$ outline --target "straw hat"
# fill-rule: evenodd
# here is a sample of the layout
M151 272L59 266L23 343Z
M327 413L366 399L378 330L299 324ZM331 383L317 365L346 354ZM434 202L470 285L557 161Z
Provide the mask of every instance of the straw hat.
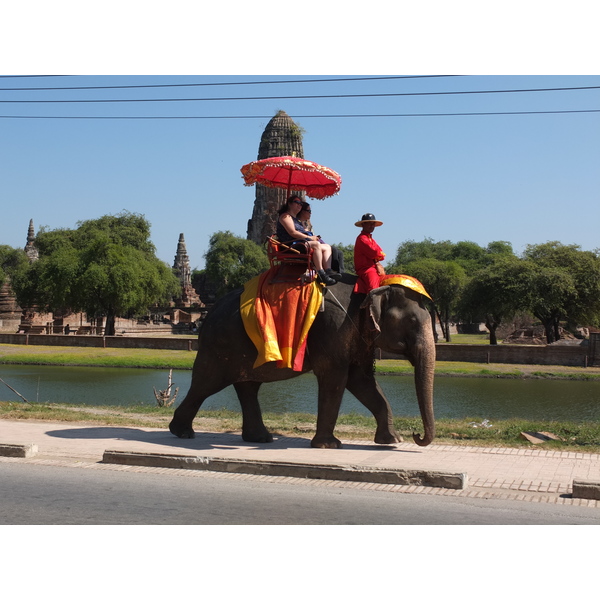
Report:
M371 213L367 213L362 216L361 220L356 222L355 226L359 227L363 227L364 224L368 223L372 223L377 227L383 225L383 222L376 219L374 215Z

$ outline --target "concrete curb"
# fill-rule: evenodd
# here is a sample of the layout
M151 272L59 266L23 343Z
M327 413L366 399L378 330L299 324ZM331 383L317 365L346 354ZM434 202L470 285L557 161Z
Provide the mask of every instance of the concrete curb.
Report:
M38 446L35 444L29 444L25 445L19 444L6 444L2 443L4 444L0 444L0 456L10 457L25 458L30 458L34 456L38 453Z
M399 485L412 485L464 490L467 483L467 473L447 473L435 471L366 468L358 466L341 467L336 465L307 464L237 459L228 459L181 455L129 452L106 450L103 455L103 463L127 465L214 471L220 472L332 480Z
M572 491L572 497L576 498L594 500L600 500L600 482L596 481L587 481L573 480Z

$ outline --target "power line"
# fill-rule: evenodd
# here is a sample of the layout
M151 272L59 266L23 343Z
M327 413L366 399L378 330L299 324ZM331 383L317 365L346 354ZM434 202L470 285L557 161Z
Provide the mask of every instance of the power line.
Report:
M190 102L225 101L272 100L307 99L373 98L386 97L438 96L445 95L497 94L506 93L522 93L560 91L568 91L600 89L600 86L584 86L580 87L542 88L499 90L456 91L442 92L414 92L367 94L310 95L304 96L297 95L287 96L232 97L198 98L135 99L106 99L84 100L0 100L0 104L55 104L74 103L78 104L87 103L126 103L149 102Z
M163 88L196 87L231 86L242 85L259 85L278 84L301 83L341 82L356 81L394 80L405 79L439 78L444 77L465 77L461 75L426 75L422 76L385 76L312 79L269 81L216 82L195 83L183 84L158 84L136 85L106 86L84 86L62 87L15 88L1 88L0 91L48 91L81 90L116 89L140 89Z
M19 78L29 78L50 77L71 77L68 75L2 75L1 74L0 79Z
M581 110L537 111L489 112L449 113L416 113L394 114L341 114L319 115L290 115L293 119L325 118L384 118L435 117L486 116L519 115L564 114L600 113L600 109L585 109ZM22 116L0 115L0 119L51 119L74 120L188 120L236 119L271 119L273 115L219 116Z

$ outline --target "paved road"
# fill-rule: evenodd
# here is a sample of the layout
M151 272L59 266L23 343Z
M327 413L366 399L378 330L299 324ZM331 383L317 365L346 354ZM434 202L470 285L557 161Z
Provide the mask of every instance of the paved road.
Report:
M277 437L271 445L244 443L238 434L199 432L194 440L179 440L167 431L137 427L111 427L61 423L0 420L0 523L229 523L372 523L383 524L426 523L581 523L600 524L600 500L575 497L571 490L575 481L600 482L600 455L550 451L533 448L483 448L436 445L421 448L410 442L385 447L366 442L346 442L341 450L311 449L308 439ZM37 450L27 457L11 456L11 445L28 444ZM122 453L135 461L122 463L106 457ZM445 485L458 476L464 477L463 487ZM410 475L410 480L402 484L395 477L399 474ZM211 470L194 470L207 464ZM299 476L298 468L311 471Z
M267 525L281 524L346 525L361 524L382 525L563 524L600 524L600 514L591 508L495 499L431 496L360 489L355 485L342 482L313 482L300 479L277 484L277 477L247 476L146 467L127 472L115 465L59 466L30 464L14 459L3 459L0 463L0 525L35 524L104 524Z

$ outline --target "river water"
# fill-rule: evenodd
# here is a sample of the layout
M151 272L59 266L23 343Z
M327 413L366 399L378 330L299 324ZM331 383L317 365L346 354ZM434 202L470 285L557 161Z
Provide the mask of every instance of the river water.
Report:
M486 378L435 377L434 405L436 417L467 418L474 420L516 418L543 420L583 421L600 419L600 381L525 380ZM0 377L31 402L84 404L97 406L116 405L156 405L153 389L161 390L167 388L168 370L85 367L15 366L1 365ZM259 396L263 412L300 412L317 414L317 386L315 377L310 373L289 381L263 384ZM389 401L395 416L419 416L412 376L377 376L377 378ZM202 409L228 408L235 411L239 410L239 402L232 386L205 400ZM191 371L173 371L173 389L179 386L178 404L186 394L191 380ZM341 413L371 414L347 391L342 402ZM12 391L0 382L0 401L21 401Z

